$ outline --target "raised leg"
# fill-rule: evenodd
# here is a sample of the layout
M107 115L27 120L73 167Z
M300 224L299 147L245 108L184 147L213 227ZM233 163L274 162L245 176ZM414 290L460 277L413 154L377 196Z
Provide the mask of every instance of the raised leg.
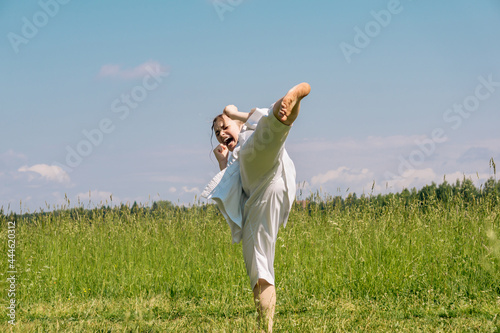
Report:
M311 88L309 84L304 82L295 86L287 92L285 96L276 102L274 106L273 113L277 119L286 125L292 125L299 113L300 109L300 101L310 93Z

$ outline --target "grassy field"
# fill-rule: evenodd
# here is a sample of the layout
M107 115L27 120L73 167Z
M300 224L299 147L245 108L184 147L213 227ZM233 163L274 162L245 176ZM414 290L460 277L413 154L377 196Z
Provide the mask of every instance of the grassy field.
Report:
M470 204L457 195L445 204L431 199L424 204L417 201L408 203L397 197L392 197L382 206L366 201L351 207L333 207L326 198L321 204L311 204L306 208L294 206L288 225L278 236L275 265L277 296L277 309L274 330L280 332L500 332L500 206L487 197ZM9 325L8 307L8 220L15 218L1 215L1 250L4 255L0 265L2 295L1 300L0 331L29 332L226 332L255 331L255 311L241 253L241 245L231 245L229 227L213 205L200 207L158 209L135 212L128 209L63 210L16 219L16 325Z

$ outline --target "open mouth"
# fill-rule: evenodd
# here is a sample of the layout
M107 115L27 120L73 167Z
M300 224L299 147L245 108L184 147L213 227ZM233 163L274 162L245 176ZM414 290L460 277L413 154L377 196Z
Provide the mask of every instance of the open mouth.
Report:
M230 137L226 138L224 141L224 143L227 147L232 141L233 143L234 139Z

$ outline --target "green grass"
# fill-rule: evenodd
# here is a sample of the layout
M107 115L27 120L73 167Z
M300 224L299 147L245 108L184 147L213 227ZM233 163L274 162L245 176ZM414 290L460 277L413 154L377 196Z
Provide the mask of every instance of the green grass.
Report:
M406 203L395 196L381 207L369 201L351 207L337 208L327 202L310 205L307 210L294 206L287 227L278 233L275 264L277 297L275 331L290 332L398 331L407 332L500 332L500 207L483 198L469 205L458 195L445 204L431 200L424 205L417 201ZM85 211L81 208L18 218L16 231L17 299L16 326L9 325L6 309L0 313L0 331L47 332L51 331L92 332L208 332L255 331L255 313L241 252L241 245L231 245L229 227L213 205L185 209L173 208L136 213L123 209ZM7 217L1 216L1 251L5 254L0 266L2 296L0 307L7 307Z

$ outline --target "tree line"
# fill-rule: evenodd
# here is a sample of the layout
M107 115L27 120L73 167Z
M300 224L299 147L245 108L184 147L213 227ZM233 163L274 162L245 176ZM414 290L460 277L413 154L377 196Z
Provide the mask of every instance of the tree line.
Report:
M442 205L439 207L447 207L458 203L463 206L481 204L496 205L500 204L500 182L492 177L478 188L474 184L472 180L465 178L450 185L445 179L439 186L434 182L419 189L404 189L400 192L374 195L363 194L359 196L353 192L344 197L339 195L335 196L322 195L318 192L310 194L306 199L298 200L294 203L294 209L317 209L321 210L330 209L352 209L369 206L374 207L385 207L389 205L394 205L395 202L408 206L425 208L430 206ZM90 221L105 220L108 215L115 217L128 219L136 217L158 216L163 213L167 213L171 216L182 214L198 212L206 212L208 208L216 205L212 203L198 203L188 206L177 205L168 200L154 201L151 206L142 205L135 202L131 205L123 203L117 206L104 205L92 208L78 207L62 207L49 212L41 212L18 214L11 212L4 212L3 208L0 208L0 222L10 221L29 220L35 221L47 215L54 219L67 218L74 220L84 219Z

